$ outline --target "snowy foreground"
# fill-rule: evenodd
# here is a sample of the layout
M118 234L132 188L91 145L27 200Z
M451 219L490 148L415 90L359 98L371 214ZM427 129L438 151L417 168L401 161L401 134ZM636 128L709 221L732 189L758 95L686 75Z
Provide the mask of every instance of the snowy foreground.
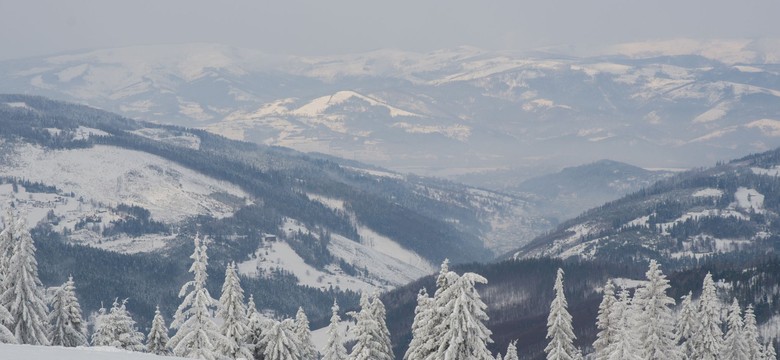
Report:
M125 351L112 347L84 347L72 348L49 346L38 346L24 345L0 344L0 359L9 360L24 359L47 360L145 360L164 359L168 360L183 359L175 357L163 357L145 353Z

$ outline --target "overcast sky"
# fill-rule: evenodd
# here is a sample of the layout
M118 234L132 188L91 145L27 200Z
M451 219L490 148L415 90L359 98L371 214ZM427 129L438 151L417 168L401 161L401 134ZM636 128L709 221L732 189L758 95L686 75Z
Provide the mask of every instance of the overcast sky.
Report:
M443 1L409 0L285 0L249 1L227 0L66 0L0 0L0 59L18 58L84 49L165 43L210 42L259 49L269 53L311 55L334 54L392 48L422 52L463 45L499 50L528 50L542 47L565 45L601 45L622 42L679 38L711 39L716 38L780 38L777 16L780 12L780 1L770 0L450 0Z

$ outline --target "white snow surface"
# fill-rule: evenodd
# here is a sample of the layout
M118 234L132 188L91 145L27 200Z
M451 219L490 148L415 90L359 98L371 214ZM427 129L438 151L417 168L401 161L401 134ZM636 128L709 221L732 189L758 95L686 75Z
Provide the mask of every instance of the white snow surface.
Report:
M780 166L775 166L770 169L766 169L757 167L752 167L751 169L754 174L759 175L774 176L772 177L780 176Z
M737 203L737 207L743 209L747 211L752 211L756 213L764 213L763 204L765 196L754 189L750 189L743 187L739 187L734 195Z
M27 144L16 149L16 154L10 157L10 161L0 165L0 171L6 176L12 176L55 186L67 193L74 192L76 196L107 205L114 206L120 203L142 206L150 211L154 219L167 222L176 222L193 215L208 214L218 217L230 216L234 210L233 206L217 200L210 195L217 193L227 193L239 198L248 198L247 194L237 186L205 176L168 160L142 152L109 146L97 146L85 149L63 150L45 150L37 146Z
M267 274L274 269L280 268L290 272L298 278L299 284L319 288L326 289L332 286L357 291L382 291L406 284L421 277L434 272L434 267L423 258L411 250L405 249L389 238L382 236L359 224L358 231L363 243L333 233L328 248L334 257L342 259L356 267L368 270L369 276L354 277L346 274L335 264L328 265L324 270L319 270L309 265L284 241L267 242L255 252L252 258L240 263L238 267L240 273L247 276L257 276L263 273ZM291 219L286 219L282 229L289 235L299 231L317 236L317 232L307 228L299 222Z
M692 196L697 197L720 197L723 195L723 191L719 189L710 188L706 188L697 191L692 194Z
M70 348L54 346L37 346L27 345L5 344L0 343L0 359L9 360L25 359L42 360L152 360L156 359L163 360L167 360L184 359L177 357L163 357L145 353L126 351L111 347L82 347Z

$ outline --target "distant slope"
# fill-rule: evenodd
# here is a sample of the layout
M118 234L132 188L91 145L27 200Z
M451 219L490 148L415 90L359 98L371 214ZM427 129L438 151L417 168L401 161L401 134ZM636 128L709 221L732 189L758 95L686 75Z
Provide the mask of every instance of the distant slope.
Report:
M44 242L46 285L58 285L68 273L78 274L88 291L87 310L93 310L102 301L123 295L138 299L137 308L146 313L155 302L166 301L165 307L174 306L176 286L185 279L191 238L197 231L211 239L215 290L228 260L240 263L246 287L260 298L262 288L275 293L257 304L285 314L295 310L283 297L299 299L316 321L325 320L327 305L315 310L316 305L336 296L347 304L355 300L353 291L392 289L434 271L433 265L446 257L456 262L482 261L518 246L548 228L551 224L531 211L532 204L521 197L482 190L440 180L403 175L350 161L225 139L204 131L140 122L92 108L23 95L0 95L0 199L3 209L10 205L27 217L30 227L36 226L36 240ZM117 264L139 268L135 282L121 283L121 267L101 268L107 265L89 256L106 257L94 248L119 252L114 260ZM153 291L144 290L145 280L166 265L172 281ZM102 271L74 268L80 261ZM132 295L131 290L144 292L144 296Z
M685 261L719 253L734 253L742 256L777 251L780 237L780 177L780 149L750 156L710 168L686 172L658 182L652 186L588 211L576 218L561 224L555 231L537 238L516 252L515 257L551 256L564 258L575 257L594 259L658 258Z

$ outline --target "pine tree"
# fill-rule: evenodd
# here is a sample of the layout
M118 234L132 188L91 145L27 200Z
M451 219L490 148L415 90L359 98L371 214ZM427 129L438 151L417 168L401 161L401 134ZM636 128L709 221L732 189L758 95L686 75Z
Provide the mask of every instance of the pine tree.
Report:
M70 347L83 346L87 345L87 329L82 316L81 308L75 293L75 286L72 276L69 276L68 281L57 289L52 299L51 306L52 310L49 314L48 318L50 326L49 330L48 337L52 345Z
M280 322L274 322L265 333L263 338L264 356L264 360L303 360L301 349L301 345L295 331L295 325L292 319L287 319Z
M2 298L5 288L5 283L4 279L7 277L8 267L12 254L12 250L14 246L15 237L13 232L14 220L13 213L8 209L7 216L3 219L5 224L0 234L0 343L17 343L16 339L13 333L10 329L12 329L13 318L8 310L3 303Z
M376 360L394 360L395 358L392 348L392 344L389 331L386 324L386 309L380 298L378 293L375 293L372 298L371 305L371 312L377 325L375 337L380 345L380 350L377 356Z
M635 327L634 314L632 311L631 301L627 290L624 289L619 292L619 300L612 304L610 323L615 324L617 330L615 340L611 342L607 348L607 360L637 360L642 359L638 351L640 348L640 343L635 336L634 327Z
M295 320L295 333L299 340L302 359L307 360L316 360L318 357L318 353L312 342L312 336L308 319L302 307L299 307Z
M744 316L744 336L748 349L748 354L750 359L760 359L762 355L762 347L760 344L756 318L754 312L753 306L749 305L746 310Z
M594 350L594 360L606 360L608 355L607 349L611 343L615 342L617 329L615 324L611 322L611 314L614 304L617 300L614 291L614 286L611 280L608 280L604 287L603 298L599 306L597 320L597 328L599 331L596 339L593 344Z
M5 282L1 280L6 278L8 272L11 258L13 254L13 250L18 237L15 230L16 222L15 218L10 208L9 208L6 215L3 220L4 226L0 232L0 296L5 292Z
M157 306L150 331L147 337L147 344L146 348L149 353L157 355L166 356L170 355L172 353L168 345L169 339L166 325L158 306Z
M703 360L717 360L721 352L721 346L722 336L720 316L720 308L712 275L709 272L705 277L703 284L702 294L699 300L699 309L698 311L699 325L691 338L693 351L692 359Z
M248 334L246 342L253 355L255 360L263 360L265 348L263 346L263 340L265 332L270 328L271 322L263 317L257 312L253 296L250 295L247 307L247 318L249 319L248 328Z
M339 307L335 299L332 309L332 316L330 320L330 324L328 330L328 339L325 347L322 352L323 356L322 360L347 360L347 352L343 344L342 338L339 332L339 324L341 320L338 313Z
M550 340L545 350L547 360L567 360L576 359L578 352L574 345L575 336L573 331L572 318L567 309L567 301L564 294L563 279L564 274L563 270L559 268L554 286L555 297L551 303L547 324L548 329L546 338Z
M144 338L143 334L137 331L136 324L127 311L126 306L127 301L126 299L120 303L116 298L110 311L106 314L105 309L101 309L101 314L98 318L96 331L93 335L92 341L94 346L109 346L132 351L141 351L144 349L143 342Z
M436 298L435 306L441 313L446 315L434 331L439 335L435 340L438 344L436 352L431 356L436 359L459 359L492 360L492 356L487 348L487 343L492 343L491 332L483 323L489 319L485 311L487 307L475 289L475 284L487 284L487 279L475 273L466 273L459 277L455 272L450 272L445 276L449 286Z
M433 342L430 336L434 325L433 320L435 317L434 299L429 297L425 288L422 288L418 294L417 299L417 305L415 309L415 315L412 326L412 339L403 360L420 360L424 359L433 352Z
M171 327L179 330L170 340L169 344L176 356L209 360L213 360L219 357L216 348L217 344L227 341L220 333L218 328L213 320L211 311L216 302L210 295L205 286L207 278L207 273L206 269L208 264L207 249L205 244L201 245L200 237L196 234L194 241L193 263L189 271L194 274L194 280L186 283L181 289L179 296L184 298L176 312Z
M765 346L763 352L763 360L776 360L777 356L773 341L769 341Z
M218 348L221 353L231 359L237 359L244 358L248 359L252 357L251 351L246 345L246 341L249 331L248 327L247 310L244 304L244 297L234 262L227 266L220 300L219 315L223 322L220 328L220 332L224 338L225 341L219 343Z
M379 331L379 327L371 309L371 302L368 295L364 292L361 296L360 303L361 309L357 314L349 313L356 319L356 323L352 328L353 336L357 342L353 347L349 357L350 360L370 360L379 359L381 349L383 345L379 341L376 335Z
M517 348L516 344L517 342L516 340L509 343L507 349L506 355L504 356L503 360L519 360Z
M681 309L676 322L675 330L678 345L681 355L685 359L690 359L693 354L693 341L691 340L694 332L698 330L699 324L698 316L696 308L692 301L692 292L687 293L689 294L682 297L681 305Z
M646 273L647 282L638 288L633 300L637 313L637 330L641 346L642 358L648 360L677 360L680 356L676 344L677 340L674 333L675 321L671 306L675 305L675 301L665 293L671 286L655 260L651 260L648 271Z
M749 356L749 349L743 333L744 324L742 318L741 309L736 298L735 298L729 310L728 319L727 317L728 330L725 339L721 359L738 360L752 360Z
M13 332L17 342L21 344L40 345L49 345L46 326L47 322L47 305L44 299L42 285L38 276L38 268L35 256L36 249L30 234L27 230L25 220L21 219L15 227L18 233L19 239L15 241L13 251L4 280L5 291L0 298L0 303L8 310L11 320L7 328Z

